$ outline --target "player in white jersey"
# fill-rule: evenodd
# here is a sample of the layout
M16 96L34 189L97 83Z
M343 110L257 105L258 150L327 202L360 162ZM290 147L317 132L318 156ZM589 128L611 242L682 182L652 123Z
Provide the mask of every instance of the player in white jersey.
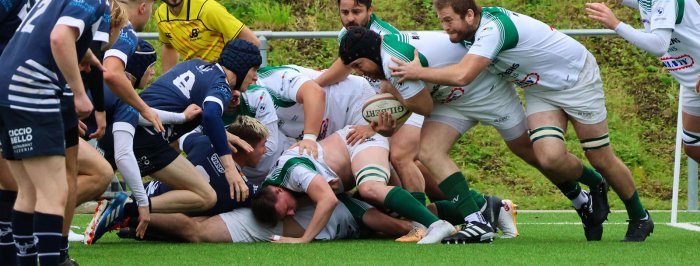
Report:
M400 81L417 79L452 85L468 85L483 71L489 71L524 88L530 134L538 161L544 171L551 173L552 181L572 202L584 224L585 235L588 240L599 240L602 236L602 223L606 220L609 209L607 201L607 183L596 171L583 165L578 158L566 150L564 134L567 123L571 121L589 161L596 170L602 173L626 205L630 219L629 229L642 222L648 225L652 223L637 194L630 171L613 152L610 144L602 84L598 67L594 57L580 43L536 19L497 7L480 8L473 0L435 0L434 5L442 25L452 41L471 44L468 54L461 59L460 63L441 68L423 68L417 60L407 63L396 60L398 66L392 68L394 75L402 77ZM635 228L646 236L651 230L650 226ZM578 181L587 185L591 188L590 194L580 188ZM641 241L645 238L632 239L628 233L625 240Z
M257 219L264 223L273 225L283 218L294 215L299 201L293 194L306 194L317 206L308 229L301 238L281 238L279 242L288 243L310 242L326 223L337 202L335 194L349 190L356 186L362 198L372 203L381 205L409 219L417 222L429 228L426 235L419 243L425 244L439 242L443 237L448 236L454 231L451 224L438 218L427 210L423 203L418 202L407 192L401 188L388 186L388 140L377 134L354 146L347 144L347 137L351 129L348 126L321 141L318 148L319 154L317 158L304 154L300 155L296 149L286 151L263 184L263 188L253 197L252 210Z
M696 161L700 161L700 78L700 66L694 62L700 58L700 5L697 1L667 0L618 0L617 2L639 10L645 31L640 31L627 24L618 20L610 9L603 3L586 3L586 12L590 18L599 21L606 27L613 30L619 35L638 47L652 54L660 59L665 67L678 81L681 85L682 103L683 142L686 153ZM634 238L644 238L634 234ZM642 224L647 227L651 225Z
M365 100L375 94L368 82L363 78L355 76L349 76L340 82L320 89L315 88L314 78L318 77L322 72L294 65L287 65L283 66L266 67L259 70L258 84L267 88L272 97L279 120L279 129L282 134L293 139L299 139L306 135L308 127L318 124L317 134L319 141L348 125L364 125L368 123L361 117L361 107ZM374 132L362 133L362 138L372 136Z

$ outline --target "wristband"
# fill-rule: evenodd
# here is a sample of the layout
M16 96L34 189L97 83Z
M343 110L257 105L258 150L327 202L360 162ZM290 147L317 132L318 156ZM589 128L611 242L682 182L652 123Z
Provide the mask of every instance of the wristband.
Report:
M304 134L302 140L310 140L315 142L317 140L317 136L313 134Z

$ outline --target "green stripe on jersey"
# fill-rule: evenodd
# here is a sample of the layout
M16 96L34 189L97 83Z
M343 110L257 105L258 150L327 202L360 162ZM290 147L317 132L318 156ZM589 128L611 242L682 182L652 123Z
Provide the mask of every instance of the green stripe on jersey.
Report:
M676 10L676 19L675 23L676 25L681 24L684 15L685 1L686 0L677 0L676 3L677 3Z
M392 25L386 22L379 18L373 13L370 18L370 20L368 24L370 28L374 27L378 29L381 33L379 34L400 34L400 31Z
M257 73L260 78L264 78L268 77L273 73L280 70L292 70L298 72L300 72L296 69L288 66L267 66L258 70Z
M265 180L261 186L264 187L270 185L282 187L286 184L294 167L304 167L310 170L318 172L313 163L310 159L303 157L293 157L285 162L282 168L275 169Z
M275 108L288 108L295 105L297 103L294 101L290 101L282 99L282 98L277 92L273 90L268 88L268 92L270 95L273 102Z
M652 0L638 0L639 7L645 12L648 13L650 13L652 8Z
M499 7L484 7L482 10L482 18L486 18L492 20L497 24L498 30L501 35L501 38L495 53L492 57L494 57L499 53L506 50L514 48L517 44L519 40L519 37L517 29L515 25L508 15L507 10Z
M402 34L393 34L391 35L384 35L382 42L382 48L391 55L403 61L408 62L412 61L414 58L414 52L415 48L411 45L406 42L403 42L400 40L408 37L404 35L402 38ZM429 65L427 59L424 55L419 52L419 59L423 67L428 67Z

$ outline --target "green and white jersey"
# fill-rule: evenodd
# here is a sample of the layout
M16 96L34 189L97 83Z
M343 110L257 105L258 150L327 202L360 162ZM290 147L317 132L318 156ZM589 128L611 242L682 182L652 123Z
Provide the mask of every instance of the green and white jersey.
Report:
M337 174L329 168L323 159L323 150L321 145L317 143L318 151L318 156L315 158L307 154L300 155L299 148L297 147L285 151L279 158L277 162L261 186L275 185L273 186L283 187L295 192L306 193L311 182L316 175L320 175L327 183L333 179L339 178ZM339 193L344 191L341 184L340 190L334 192Z
M379 18L373 13L370 17L370 19L366 28L379 34L379 35L396 34L400 34L399 30L390 24L384 21ZM340 31L338 35L338 41L339 43L346 34L347 30L344 26Z
M700 4L694 0L638 0L638 6L646 33L658 29L672 29L672 34L669 48L665 55L660 58L666 69L685 87L694 87L700 73L700 66L695 64L695 58L700 59Z
M296 103L296 95L303 84L319 76L322 72L294 65L284 65L286 66L266 67L258 71L258 84L265 86L270 94L277 114L279 129L285 136L296 139L302 139L304 127L304 116L303 105ZM361 116L362 103L368 98L374 95L374 91L368 81L360 77L350 75L343 81L324 88L326 92L326 106L318 137L320 140L347 125L367 124Z
M401 34L385 35L382 40L381 54L383 71L386 78L399 92L406 100L418 94L423 88L428 89L434 102L441 104L449 103L455 101L467 101L471 99L480 99L489 92L496 83L501 87L509 87L507 82L502 81L496 76L486 71L482 72L470 85L463 87L447 86L425 82L419 80L398 82L398 78L392 76L389 66L397 65L392 61L392 57L408 62L414 59L414 49L419 50L419 57L423 66L436 67L441 67L458 63L467 54L468 49L461 44L452 43L447 34L435 32L408 32Z
M570 88L577 82L579 74L589 53L584 46L572 38L536 19L498 7L483 7L480 24L473 40L465 40L464 45L472 45L468 53L477 55L491 59L492 63L487 69L493 73L523 88L541 88L555 90L562 90Z
M245 92L241 93L239 106L235 108L235 111L231 111L227 110L222 117L226 125L233 123L235 118L239 115L243 115L255 118L263 124L267 124L278 120L276 112L274 110L274 103L272 102L272 98L266 88L258 85L251 85Z

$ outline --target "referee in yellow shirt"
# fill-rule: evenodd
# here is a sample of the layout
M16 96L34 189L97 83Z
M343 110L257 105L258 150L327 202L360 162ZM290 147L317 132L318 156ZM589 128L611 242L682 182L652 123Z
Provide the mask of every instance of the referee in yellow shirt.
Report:
M259 47L259 41L252 31L236 18L228 12L224 6L214 0L163 0L164 4L160 5L155 15L159 34L159 41L164 44L161 58L163 73L179 62L179 55L183 56L185 60L196 58L208 61L213 61L217 59L226 42L235 38L244 39Z

